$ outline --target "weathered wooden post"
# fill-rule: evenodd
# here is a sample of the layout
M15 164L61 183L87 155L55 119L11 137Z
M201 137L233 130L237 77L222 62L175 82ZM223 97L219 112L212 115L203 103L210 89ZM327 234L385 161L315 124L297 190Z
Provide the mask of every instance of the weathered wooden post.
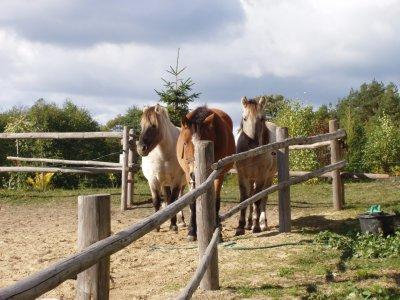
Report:
M207 247L211 240L214 231L216 227L216 207L214 186L212 185L207 192L198 197L196 205L197 232L199 256L199 260L200 262ZM209 141L199 141L195 143L195 181L196 187L205 181L211 172L211 165L214 161L214 149L213 142ZM200 288L207 290L215 290L219 289L218 253L216 248L203 278L200 283Z
M291 211L290 190L290 186L287 187L279 190L278 194L279 202L279 232L291 232ZM289 180L289 147L285 147L277 151L278 182L279 183ZM276 132L276 138L277 142L285 140L288 136L288 128L284 127L277 127Z
M133 205L134 193L134 173L133 166L135 161L136 147L135 138L133 129L129 129L129 145L128 162L129 170L127 180L127 203L128 207Z
M78 251L81 251L92 244L109 236L111 232L110 213L110 195L88 195L88 196L78 196ZM108 257L102 259L95 265L77 275L76 290L76 299L80 300L95 299L109 299L110 264L110 258Z
M128 170L129 166L128 165L129 143L129 131L127 126L124 126L123 130L122 143L122 159L121 163L122 163L121 185L121 209L122 211L126 210L128 206L127 204L128 184L127 186L128 176Z
M344 200L343 198L344 194L344 189L342 180L339 169L332 171L332 178L333 200L333 206L335 210L340 210L343 208ZM330 141L331 161L332 164L340 161L341 159L340 150L340 146L338 141L339 140L335 139ZM331 133L335 132L339 129L339 125L337 120L329 120L329 132Z

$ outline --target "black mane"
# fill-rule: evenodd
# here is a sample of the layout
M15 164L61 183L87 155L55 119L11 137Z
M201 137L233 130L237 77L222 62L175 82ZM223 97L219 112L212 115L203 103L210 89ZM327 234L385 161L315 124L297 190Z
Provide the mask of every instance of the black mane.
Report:
M197 108L191 113L190 122L191 124L201 126L204 121L207 117L213 113L210 109L207 108L207 106L201 106Z

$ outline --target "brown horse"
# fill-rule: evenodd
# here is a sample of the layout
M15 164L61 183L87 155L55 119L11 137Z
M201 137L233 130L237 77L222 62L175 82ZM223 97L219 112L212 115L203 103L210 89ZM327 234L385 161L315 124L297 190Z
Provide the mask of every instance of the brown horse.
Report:
M270 186L271 186L277 168L276 163L276 156L274 152L269 152L258 156L249 158L236 162L236 167L238 174L238 178L240 193L240 203L251 196ZM242 98L243 114L241 122L240 133L237 143L237 153L244 152L249 150L269 143L270 138L265 120L264 110L267 100L263 97L258 100L249 100L245 97ZM256 201L253 205L254 213L249 215L247 228L252 229L254 233L267 229L265 212L267 196L266 198ZM245 233L245 226L246 208L241 211L238 228L237 226L236 235L241 235ZM262 223L260 228L260 218Z
M235 143L232 131L233 127L231 118L224 112L218 109L203 106L197 108L182 118L182 124L180 133L177 144L177 156L180 164L186 175L187 182L191 188L194 188L194 146L193 142L197 140L209 140L214 142L214 162L224 157L235 153ZM217 224L219 224L220 194L224 176L232 168L233 164L225 167L225 168L214 182L216 197L216 210ZM191 211L191 219L188 231L188 240L195 240L197 235L196 216L195 202L190 205Z

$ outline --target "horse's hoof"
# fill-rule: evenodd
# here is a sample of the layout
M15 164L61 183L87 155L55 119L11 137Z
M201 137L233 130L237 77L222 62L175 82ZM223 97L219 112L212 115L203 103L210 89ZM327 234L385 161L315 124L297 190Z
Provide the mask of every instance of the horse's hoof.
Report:
M260 233L261 232L261 228L260 227L256 227L256 225L252 230L253 233Z
M187 224L184 222L180 222L179 224L178 222L178 227L187 227Z
M187 239L189 242L193 242L197 240L197 237L192 235L188 235L187 238Z
M252 228L252 224L250 223L249 222L245 228L247 230L251 230Z
M244 235L245 233L245 229L243 228L237 228L235 233L235 237L236 236Z
M267 226L263 226L261 224L261 227L260 225L261 231L265 232L263 231L267 231L268 227L267 229Z
M170 230L176 232L178 232L178 226L174 225L170 225Z

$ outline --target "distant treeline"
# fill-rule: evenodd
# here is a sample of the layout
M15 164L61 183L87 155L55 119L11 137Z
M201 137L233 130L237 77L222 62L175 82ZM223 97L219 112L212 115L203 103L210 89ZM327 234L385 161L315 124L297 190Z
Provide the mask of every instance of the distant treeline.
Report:
M362 84L359 89L350 91L347 97L339 100L336 105L322 105L317 109L280 95L265 95L269 102L266 113L278 125L288 127L290 136L305 136L328 132L328 121L333 118L338 118L341 127L347 131L347 138L345 142L345 149L348 171L381 172L400 175L400 97L397 86L392 83L386 85L375 80L370 83ZM32 107L14 108L0 114L0 132L27 132L31 131L54 132L121 130L124 125L130 126L139 134L141 110L134 106L103 125L98 124L87 110L67 101L61 106L39 99ZM118 161L118 155L121 146L119 141L107 139L100 140L20 140L18 144L18 155L26 157L41 157L86 160ZM115 175L91 175L55 174L52 180L53 186L66 188L95 187L118 185L120 179ZM290 161L292 170L309 170L329 162L326 149L292 151ZM14 188L26 184L27 174L14 174L0 174L0 184L4 187ZM0 140L0 165L4 166L13 164L5 159L7 155L17 155L17 149L15 141Z

